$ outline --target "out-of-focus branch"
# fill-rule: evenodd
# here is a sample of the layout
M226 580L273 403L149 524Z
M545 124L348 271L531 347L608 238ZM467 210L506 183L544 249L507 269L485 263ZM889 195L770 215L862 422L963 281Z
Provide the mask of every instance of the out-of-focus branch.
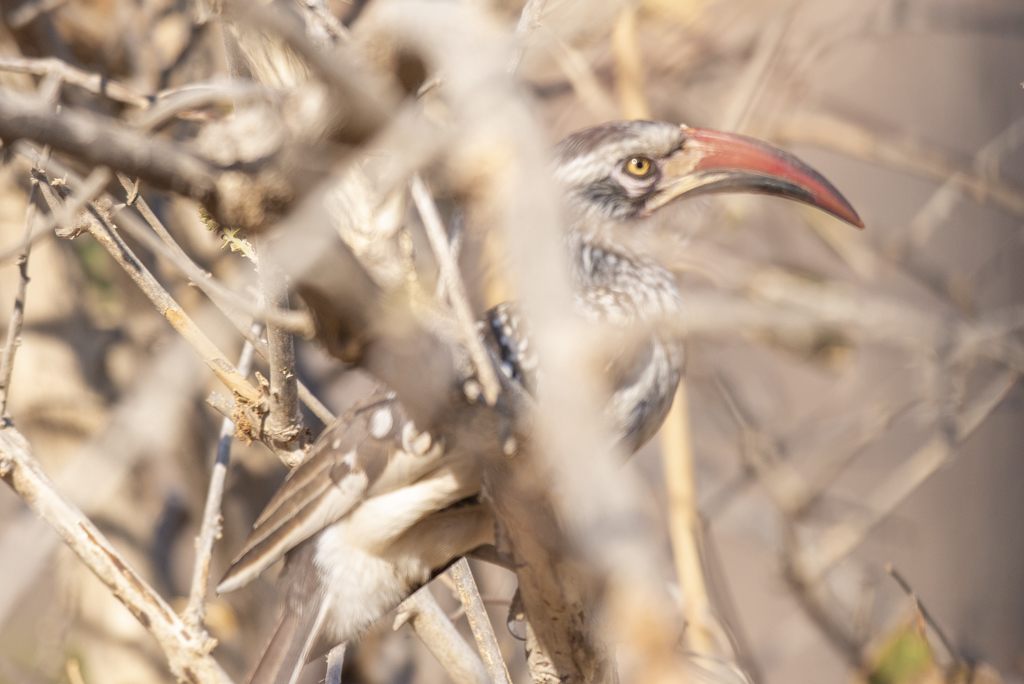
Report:
M306 74L310 72L326 85L330 105L323 110L329 120L320 122L318 127L330 137L349 144L364 143L381 130L391 118L395 95L361 69L347 46L336 41L328 48L323 42L312 39L307 31L309 23L301 20L284 3L254 4L235 0L225 3L225 19L248 68L257 80L271 86L292 88L308 79Z
M685 382L681 382L672 408L662 429L661 443L665 483L669 499L669 526L677 575L683 600L681 608L686 624L685 639L691 650L703 654L711 655L717 652L712 626L711 607L702 567L701 527L697 505L694 467L689 415L689 405Z
M510 676L499 647L498 642L475 581L466 558L460 558L449 571L454 583L472 632L476 641L478 650L485 663L491 684L511 684Z
M416 634L449 675L453 681L480 684L493 684L485 665L458 631L438 604L428 586L424 586L403 602L400 606L394 622L395 629L407 623L413 628Z
M410 186L411 194L422 219L427 236L439 266L440 275L459 326L462 343L466 345L478 379L482 387L485 400L490 406L495 403L500 388L492 362L478 335L474 316L470 307L465 286L459 273L440 215L427 187L418 175L412 179Z
M960 361L970 357L989 359L1019 372L1024 372L1024 346L1005 336L992 335L988 322L946 317L919 307L908 307L898 299L859 293L841 285L825 285L790 275L778 269L763 269L755 274L743 277L730 284L741 292L729 294L718 292L694 292L687 297L686 317L668 317L652 323L681 337L711 337L718 334L772 335L784 339L814 340L824 334L842 333L846 338L882 343L916 353L930 353L951 341ZM637 330L638 335L647 331Z
M326 132L342 138L355 136L357 142L373 131L355 129L357 112L364 110L362 101L347 102L343 113L331 109L312 92L293 93L293 98L276 107L268 104L240 109L231 120L214 122L204 128L191 148L146 134L113 119L70 108L54 116L36 101L9 90L0 96L0 137L8 144L20 139L36 140L93 165L107 166L202 203L221 224L237 228L261 228L286 211L295 200L315 184L313 152L301 146L302 139ZM374 120L373 132L388 119L382 116ZM275 135L255 135L255 129L275 131ZM322 120L333 116L333 123Z
M516 45L514 49L513 55L508 64L508 72L513 74L517 72L529 46L529 39L540 25L548 0L527 0L518 20L515 32Z
M916 610L932 629L958 668L963 665L963 659L942 627L918 596L908 581L903 575L892 563L887 563L886 571L912 601Z
M631 5L624 8L616 22L612 37L612 48L615 59L616 75L615 84L620 107L625 118L651 119L650 109L644 91L644 70L642 62L642 53L639 47L637 35L637 8Z
M570 681L613 681L618 677L597 616L604 601L608 627L644 670L637 676L649 682L682 680L682 666L673 648L680 627L660 592L654 549L634 474L622 470L599 420L601 390L590 372L586 327L569 317L573 304L559 228L560 212L551 183L545 181L548 159L542 133L507 75L507 56L494 48L502 43L497 31L464 8L408 2L377 6L374 18L397 43L418 54L445 76L445 93L455 111L486 114L486 118L467 118L465 124L487 135L504 160L502 172L490 180L491 211L499 217L517 292L528 316L545 384L535 413L537 436L509 456L486 459L485 489L511 547L527 617L558 676Z
M5 90L0 95L0 136L8 146L19 139L35 140L52 146L54 150L70 154L96 166L106 166L150 180L158 185L211 206L216 206L217 188L217 168L209 162L183 150L182 146L134 131L115 121L88 112L66 109L58 114L16 92Z
M570 83L575 93L597 118L614 118L618 111L614 100L609 96L600 80L580 52L562 40L553 31L542 25L540 29L546 33L545 38L550 39L551 49L560 68Z
M221 508L226 476L235 435L235 423L229 418L225 418L222 423L218 439L199 533L195 540L195 560L193 566L192 580L188 603L182 617L185 623L192 629L201 629L205 616L206 600L209 589L210 565L214 543L221 535L222 527ZM251 370L254 353L253 344L245 342L237 366L240 374L247 376ZM260 326L256 325L251 331L258 336Z
M0 71L41 76L57 75L63 82L79 87L93 94L105 96L112 100L140 108L146 108L152 103L152 99L142 95L120 82L106 78L99 74L86 71L73 66L59 59L51 57L41 58L33 58L2 56L0 60Z
M181 681L197 684L229 684L231 680L208 654L216 643L203 632L192 629L178 618L170 607L131 567L129 563L114 549L98 529L79 510L63 499L40 468L24 438L12 428L0 430L0 476L36 513L55 529L64 541L114 595L154 637L164 652L173 675Z
M802 554L793 559L792 567L796 575L805 581L812 581L819 578L861 543L875 526L885 519L923 483L951 460L955 454L954 447L970 436L999 405L1018 380L1018 373L1007 370L1000 373L975 395L973 399L958 412L954 435L936 435L891 471L884 481L875 487L862 503L867 513L859 518L838 524L823 534L815 544L813 553Z

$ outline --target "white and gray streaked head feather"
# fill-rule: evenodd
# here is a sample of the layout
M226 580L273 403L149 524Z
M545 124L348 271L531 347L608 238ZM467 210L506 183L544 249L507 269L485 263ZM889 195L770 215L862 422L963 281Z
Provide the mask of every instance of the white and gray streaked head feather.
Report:
M571 190L607 178L618 165L632 156L640 155L656 159L665 157L679 148L683 141L683 133L680 126L663 122L645 121L619 121L592 127L570 135L560 142L556 149L556 178Z

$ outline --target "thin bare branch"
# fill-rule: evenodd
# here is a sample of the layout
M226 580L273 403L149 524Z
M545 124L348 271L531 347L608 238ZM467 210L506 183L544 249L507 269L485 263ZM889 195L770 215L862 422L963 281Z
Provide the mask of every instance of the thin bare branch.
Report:
M462 637L437 602L430 590L429 586L424 586L401 604L395 619L394 628L398 629L401 625L408 623L449 675L453 681L480 684L488 684L492 681L484 664Z
M713 626L712 612L701 561L702 551L699 537L701 528L697 506L693 448L691 438L688 397L685 382L682 382L662 431L662 457L666 488L669 499L669 525L677 576L683 599L681 610L686 622L685 638L690 649L698 653L710 655L718 653Z
M19 277L12 313L8 321L5 342L0 354L0 423L4 420L7 414L7 405L10 392L10 385L17 348L20 344L20 338L24 317L28 282L28 265L36 217L36 198L38 181L32 177L25 217L25 226L21 253L16 261Z
M124 270L174 328L193 346L210 369L230 390L249 403L259 405L262 400L260 391L250 384L162 286L135 255L100 211L91 208L85 220L85 228ZM56 213L61 210L63 203L50 185L49 178L39 171L40 190L51 211Z
M932 149L926 148L909 140L884 136L853 121L835 114L803 111L793 113L777 131L777 138L791 144L807 144L835 151L852 157L886 165L905 172L948 183L967 192L980 201L988 201L1017 216L1024 216L1024 193L1003 181L982 177Z
M456 562L449 571L454 583L471 629L477 644L477 648L485 664L492 684L511 684L511 680L495 634L467 560L464 556Z
M912 601L916 609L939 638L947 652L957 666L963 665L963 659L952 642L933 615L920 599L907 580L894 564L888 563L886 567L886 571Z
M205 617L206 601L209 590L210 564L215 540L220 538L222 527L221 508L226 476L235 435L235 423L226 417L222 423L218 439L199 533L195 540L195 557L188 603L182 615L185 624L195 630L201 629ZM245 341L237 365L240 374L247 376L251 371L255 349L251 343ZM254 325L251 332L255 335L259 335L261 325Z
M521 13L515 31L515 38L516 46L507 68L509 73L514 75L518 70L529 46L531 36L541 24L547 2L547 0L528 0Z
M808 553L794 560L800 575L811 580L819 578L860 544L874 527L886 518L921 485L948 463L955 453L954 447L971 435L998 406L1016 383L1019 377L1016 372L1007 370L1002 372L990 382L959 412L955 434L949 439L942 435L936 435L895 468L885 480L877 485L863 503L867 513L861 518L841 523L826 531L816 543L813 553Z
M248 323L237 315L238 311L247 309L257 321L273 320L278 327L311 337L311 324L303 313L300 317L289 315L297 312L269 309L265 306L252 307L237 297L232 291L217 284L209 273L200 268L180 246L151 208L135 183L125 175L119 173L118 178L128 194L127 204L136 208L150 227L170 250L172 254L168 254L165 249L158 252L176 266L210 297L210 301L221 310L248 343L254 345L257 354L266 361L269 357L268 344L252 333ZM297 381L299 398L324 425L330 424L336 416L301 381ZM134 237L146 234L135 224L134 217L122 212L119 216ZM224 294L233 295L229 304ZM286 318L280 314L289 314Z
M412 196L423 222L424 228L439 266L440 275L459 326L462 342L467 348L483 390L483 395L488 405L494 405L500 388L493 364L477 333L476 321L469 304L467 292L452 254L446 231L436 206L425 183L418 175L413 177L410 186Z
M170 607L138 574L82 512L68 502L57 492L32 455L27 441L12 428L0 430L0 475L33 511L53 527L64 541L97 577L154 637L166 656L172 673L180 680L200 684L229 684L231 680L209 655L215 643L206 633L192 629L178 618Z
M99 74L86 71L73 66L59 59L51 57L37 58L2 56L0 60L0 71L45 76L56 74L66 83L76 86L94 94L107 97L112 100L140 108L148 108L154 99L143 95L118 81L105 78Z
M68 227L73 225L80 212L102 192L110 178L110 172L102 167L93 170L87 178L80 184L78 192L73 196L69 200L60 211L50 213L45 217L36 220L36 224L27 241L30 246L44 236L51 233L57 226ZM21 244L0 253L0 263L4 263L10 258L17 255L22 251L25 240ZM32 159L39 158L33 154Z

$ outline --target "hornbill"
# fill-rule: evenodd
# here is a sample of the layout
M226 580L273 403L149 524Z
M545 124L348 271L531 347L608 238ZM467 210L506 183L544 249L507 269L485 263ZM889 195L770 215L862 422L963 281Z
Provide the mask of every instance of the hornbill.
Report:
M456 558L494 541L494 519L480 498L481 474L479 460L465 455L447 458L441 441L415 427L392 395L369 401L324 431L305 462L292 472L255 523L246 545L218 587L220 593L239 588L286 555L287 602L283 617L251 681L257 684L293 683L305 662L323 647L353 639ZM631 245L629 235L643 228L664 229L662 208L678 200L714 192L754 192L784 197L819 208L856 227L863 225L855 210L825 178L791 154L749 137L662 122L625 121L602 124L570 135L556 147L553 175L563 189L565 244L571 263L575 300L581 316L623 328L681 312L681 296L675 277L655 256ZM680 341L652 331L626 363L610 365L607 423L628 451L634 451L654 434L666 416L683 370ZM504 376L528 389L535 383L535 363L523 324L513 305L503 304L489 310L478 329Z

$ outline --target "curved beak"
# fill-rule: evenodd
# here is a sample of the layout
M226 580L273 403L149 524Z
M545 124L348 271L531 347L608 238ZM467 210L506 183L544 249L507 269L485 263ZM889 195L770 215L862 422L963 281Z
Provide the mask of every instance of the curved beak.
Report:
M663 175L660 186L645 208L648 213L680 197L719 192L751 192L784 197L816 207L858 228L863 228L864 224L852 206L832 184L815 170L790 153L753 138L706 129L688 127L683 125L684 141L680 149L665 161L662 167Z

